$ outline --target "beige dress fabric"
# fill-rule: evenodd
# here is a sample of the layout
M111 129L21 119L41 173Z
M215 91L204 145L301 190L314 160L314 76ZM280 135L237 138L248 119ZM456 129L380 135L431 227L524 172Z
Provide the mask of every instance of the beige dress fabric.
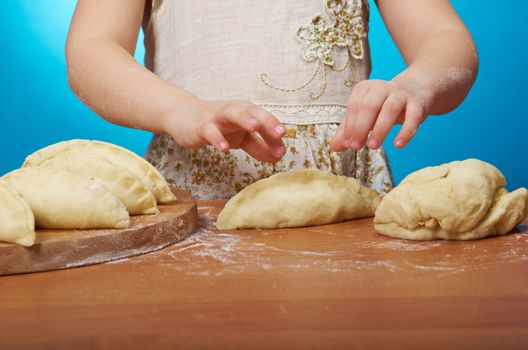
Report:
M204 99L215 100L241 99L250 101L268 110L286 126L288 132L284 139L286 153L282 160L274 164L262 162L254 159L241 150L232 150L226 154L219 153L211 145L197 149L184 149L175 144L171 137L164 135L154 135L146 155L147 159L158 168L168 181L191 192L199 199L223 199L231 197L249 184L278 172L309 168L355 177L365 185L384 195L394 186L385 151L364 149L357 152L350 150L339 153L331 151L329 143L346 112L345 104L355 83L368 78L370 71L370 61L367 32L369 10L367 1L354 0L154 0L147 9L145 23L146 66L163 79L181 87Z

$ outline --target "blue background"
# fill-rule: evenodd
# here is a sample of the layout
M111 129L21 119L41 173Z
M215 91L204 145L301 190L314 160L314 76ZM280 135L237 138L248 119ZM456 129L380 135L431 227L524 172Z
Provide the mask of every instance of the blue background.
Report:
M526 65L527 35L525 15L528 11L528 1L509 1L500 6L494 0L481 0L477 1L455 0L453 4L474 36L479 51L481 66L477 81L467 100L455 111L445 116L429 118L409 145L403 150L394 149L391 144L397 130L391 132L390 141L385 143L396 181L400 181L409 172L427 166L470 157L478 158L494 164L506 175L509 190L528 185L526 133L528 128L526 85L528 81ZM0 175L20 166L25 156L37 149L52 143L73 138L99 139L122 145L140 154L144 153L150 139L150 133L124 128L107 123L76 99L68 88L64 55L64 44L70 19L75 5L74 0L3 0L0 26L2 53L0 57L0 96L1 110L0 147ZM373 66L372 78L389 79L406 67L388 34L373 4L370 25ZM144 51L140 37L136 58L141 61Z

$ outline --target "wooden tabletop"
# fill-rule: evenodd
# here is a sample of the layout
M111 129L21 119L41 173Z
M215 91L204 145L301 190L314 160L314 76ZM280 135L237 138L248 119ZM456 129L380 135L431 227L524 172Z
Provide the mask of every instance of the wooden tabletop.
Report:
M199 231L185 241L156 252L111 263L58 271L0 277L0 349L181 349L200 348L223 349L252 348L303 349L311 348L384 349L528 349L528 220L511 235L469 242L414 242L392 239L377 235L372 228L372 218L310 228L270 230L217 231L212 227L223 202L201 202Z

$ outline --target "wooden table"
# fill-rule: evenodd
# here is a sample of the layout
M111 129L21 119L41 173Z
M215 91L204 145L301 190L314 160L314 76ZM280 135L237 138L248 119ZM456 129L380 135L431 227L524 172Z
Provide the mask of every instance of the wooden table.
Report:
M213 229L214 220L223 202L201 202L200 207L200 230L188 240L157 252L112 263L52 272L0 277L0 349L113 349L266 348L289 349L325 348L370 349L528 349L528 220L510 236L465 242L412 242L381 237L373 231L371 218L338 224L300 229L227 231L219 232Z

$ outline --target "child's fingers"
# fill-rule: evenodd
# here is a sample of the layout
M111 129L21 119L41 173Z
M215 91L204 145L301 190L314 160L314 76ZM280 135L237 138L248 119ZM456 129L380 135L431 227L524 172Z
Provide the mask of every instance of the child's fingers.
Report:
M401 129L396 138L394 143L395 147L402 148L410 141L417 131L419 126L424 119L424 108L419 104L411 101L407 103L405 114L405 118Z
M248 132L253 132L257 130L260 126L260 122L258 120L251 116L251 114L244 110L234 110L220 116L219 120L226 132L230 132L234 131L233 126L240 128Z
M240 148L256 159L267 162L274 163L281 159L279 157L275 156L264 140L254 133L248 133L242 142Z
M350 98L347 104L347 108L346 117L343 123L345 124L344 129L344 138L343 147L351 147L351 138L354 128L355 123L363 100L368 92L368 85L364 82L358 82L354 87Z
M368 147L372 149L378 149L381 145L400 115L401 115L405 107L405 102L399 98L394 95L390 95L385 101L369 138Z
M370 89L361 104L351 135L349 135L352 141L350 145L356 151L363 147L370 131L374 125L384 103L388 96L388 91L385 89Z
M343 120L337 129L335 134L330 143L330 145L331 149L337 152L338 152L342 151L345 147L343 144L345 140L344 134L345 124L345 120Z
M217 126L217 125L211 122L207 122L199 131L199 136L215 147L218 151L223 152L227 152L229 149L229 144L228 142Z
M270 134L268 130L265 128L261 128L258 132L259 136L265 141L269 148L275 156L280 158L284 155L285 151L285 148L281 138L277 139L275 133L274 135Z
M269 148L273 153L277 157L281 158L285 152L285 148L282 139L286 131L278 119L277 119L270 113L257 107L251 110L253 117L259 120L261 127L257 131L258 133L267 144Z
M271 113L257 106L254 106L249 109L249 111L254 118L259 121L260 126L257 130L263 137L265 132L267 137L276 141L280 141L285 134L286 133L286 129L278 119L274 117Z

